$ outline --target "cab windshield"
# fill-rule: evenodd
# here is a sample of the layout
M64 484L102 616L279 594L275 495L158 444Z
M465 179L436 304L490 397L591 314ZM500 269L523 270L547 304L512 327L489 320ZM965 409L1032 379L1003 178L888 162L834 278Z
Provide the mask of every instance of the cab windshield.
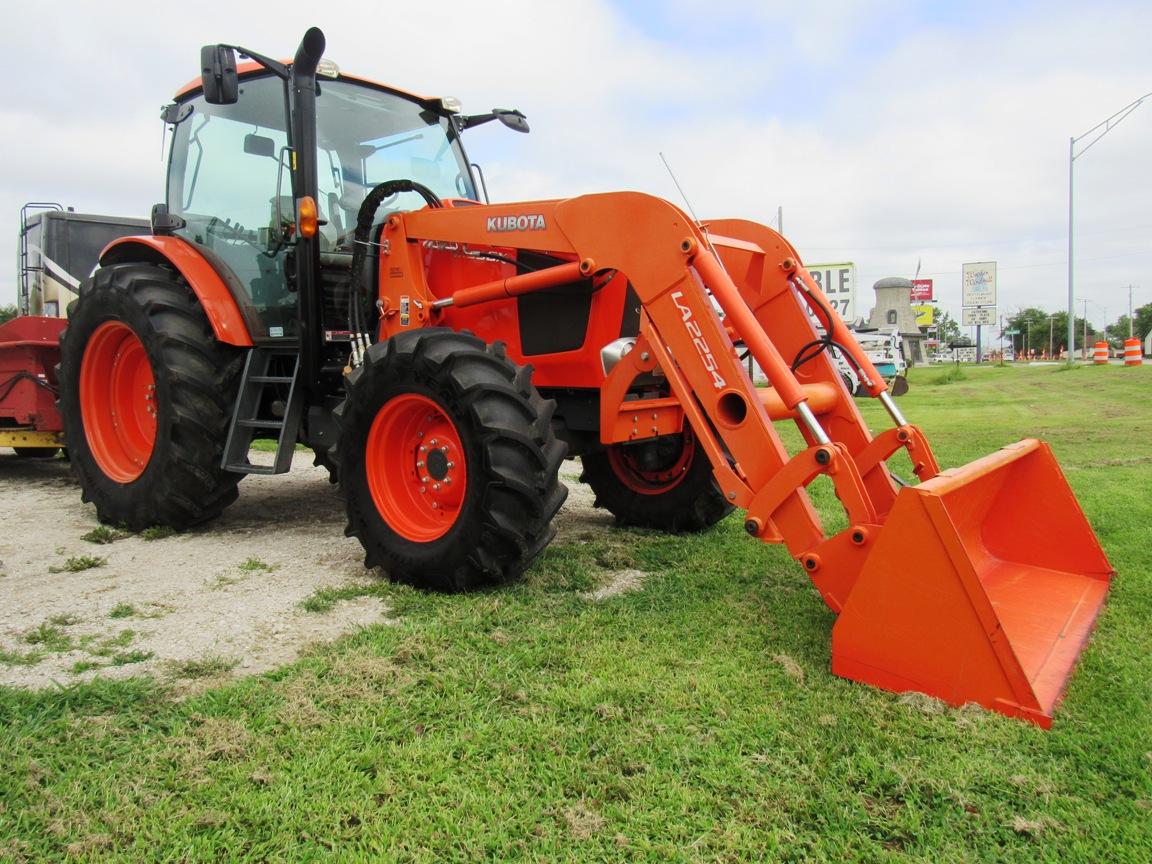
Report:
M290 335L295 326L296 299L285 275L294 211L283 82L271 75L242 80L238 102L228 105L209 105L201 95L191 100L192 111L177 127L169 165L168 208L188 223L179 233L224 264L248 296L240 299L270 338ZM410 179L429 187L440 197L476 198L470 171L451 120L395 93L346 81L320 79L317 103L317 141L319 237L321 252L351 251L351 237L360 205L373 187L387 180ZM426 203L417 193L404 193L384 201L376 216L379 221L389 212L422 208Z
M321 197L327 199L331 213L342 218L344 231L353 229L358 208L366 195L374 186L389 180L410 179L427 186L441 198L476 198L470 172L449 118L392 94L340 81L322 82L317 107L318 174ZM426 206L419 194L410 191L384 203L387 210L410 210Z
M321 82L317 106L317 155L321 218L329 222L329 239L334 241L354 224L356 213L368 190L386 180L411 179L428 186L441 197L477 198L471 175L450 120L401 96L361 85L338 80ZM283 89L279 79L268 76L243 81L239 102L229 105L208 105L201 96L193 100L193 113L178 126L169 179L169 209L189 220L217 220L253 232L269 225L276 203L274 195L292 196L288 172L280 169L287 143ZM386 204L389 210L417 209L426 203L415 193L404 193Z

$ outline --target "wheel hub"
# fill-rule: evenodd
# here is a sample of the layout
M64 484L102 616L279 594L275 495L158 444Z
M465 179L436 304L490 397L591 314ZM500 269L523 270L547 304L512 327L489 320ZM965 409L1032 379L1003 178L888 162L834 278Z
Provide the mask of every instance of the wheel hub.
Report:
M426 396L409 393L393 397L380 408L369 432L365 460L369 489L379 514L398 535L415 542L428 542L444 535L455 523L464 501L467 476L463 445L455 423L438 403Z
M433 480L443 480L448 476L449 468L449 462L448 458L443 451L437 449L429 452L426 461L428 473Z
M632 491L645 495L659 495L667 492L682 482L687 474L695 452L695 439L687 423L681 436L670 436L642 445L613 446L608 449L609 461L617 477Z
M93 458L106 476L119 483L133 482L143 473L151 457L156 438L157 416L156 385L148 355L140 339L129 326L119 321L107 321L94 330L84 351L80 375L80 401L86 439Z

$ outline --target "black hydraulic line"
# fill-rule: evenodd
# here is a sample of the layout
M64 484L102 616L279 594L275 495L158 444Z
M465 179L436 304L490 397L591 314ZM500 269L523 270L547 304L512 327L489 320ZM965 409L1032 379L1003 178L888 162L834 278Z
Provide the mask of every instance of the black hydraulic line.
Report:
M367 331L363 311L365 298L372 300L372 286L366 285L365 270L370 244L369 235L377 210L385 199L404 192L416 192L433 208L443 208L443 202L429 187L409 179L394 179L379 184L370 191L359 207L353 241L353 255L350 277L350 301L349 316L352 329L359 334Z
M825 334L818 339L806 344L799 349L791 365L791 370L795 371L800 367L830 348L838 349L847 362L863 375L863 370L857 365L851 353L842 345L833 339L833 322L832 313L817 295L808 290L806 285L803 290L806 296L812 300L824 315L825 325ZM800 290L794 280L789 280L795 289ZM808 353L813 348L817 349Z
M29 380L34 384L47 390L51 393L56 394L58 389L46 381L26 371L23 370L16 373L2 383L0 383L0 388L4 389L0 396L0 402L9 396L14 389L17 383L22 380Z

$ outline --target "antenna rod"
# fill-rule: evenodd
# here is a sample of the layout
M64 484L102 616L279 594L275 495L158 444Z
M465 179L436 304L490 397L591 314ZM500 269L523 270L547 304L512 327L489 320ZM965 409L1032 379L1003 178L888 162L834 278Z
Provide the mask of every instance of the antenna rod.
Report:
M659 152L659 155L665 166L665 167L684 201L688 210L694 221L700 228L700 221L694 210L688 197L679 182L670 165L662 152Z

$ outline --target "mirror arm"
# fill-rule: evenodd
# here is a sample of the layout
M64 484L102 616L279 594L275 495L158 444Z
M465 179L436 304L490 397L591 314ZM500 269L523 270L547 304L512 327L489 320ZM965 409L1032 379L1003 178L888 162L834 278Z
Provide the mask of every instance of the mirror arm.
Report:
M240 57L250 59L255 61L284 80L287 80L290 74L288 66L281 62L241 46L235 45L226 45L223 47L228 47L234 49Z
M495 120L497 115L495 113L468 115L459 117L459 125L462 130L468 129Z

